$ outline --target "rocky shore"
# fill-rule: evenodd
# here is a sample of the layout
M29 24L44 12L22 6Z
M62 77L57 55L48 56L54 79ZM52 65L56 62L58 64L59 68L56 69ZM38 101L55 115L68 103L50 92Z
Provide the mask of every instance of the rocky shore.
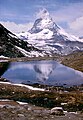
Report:
M37 120L73 120L73 119L78 120L83 120L83 86L76 86L68 88L61 87L59 86L55 87L51 86L45 86L36 84L32 86L28 85L26 88L27 85L22 85L13 84L9 83L6 79L2 79L1 77L0 82L0 120ZM55 107L60 107L63 109L64 115L60 114L58 116L55 114L51 114L51 109ZM36 89L36 90L34 89L35 87Z
M50 113L50 109L46 108L40 107L26 103L22 103L17 101L18 102L13 101L4 100L0 101L0 120L74 120L72 119L79 120L83 120L83 115L75 112L68 113L70 112L65 112L65 115L64 116L60 116L52 115Z

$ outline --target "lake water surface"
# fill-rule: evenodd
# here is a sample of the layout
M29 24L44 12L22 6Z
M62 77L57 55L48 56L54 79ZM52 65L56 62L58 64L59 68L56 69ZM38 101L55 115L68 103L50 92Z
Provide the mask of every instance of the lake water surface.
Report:
M14 62L10 63L9 67L6 71L2 76L3 77L9 80L10 82L15 83L33 84L35 83L51 85L56 85L54 86L61 85L65 85L70 86L83 84L83 73L70 68L56 62L56 61L51 60L45 61L47 60L43 61L45 60L41 61L37 61L23 62Z

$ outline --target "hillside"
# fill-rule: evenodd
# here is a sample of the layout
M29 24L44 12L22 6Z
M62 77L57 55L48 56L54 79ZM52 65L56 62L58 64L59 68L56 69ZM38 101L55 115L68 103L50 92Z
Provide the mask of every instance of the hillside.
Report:
M40 55L40 57L42 52L40 51L36 48L29 44L29 43L19 39L19 38L8 30L1 24L0 25L0 56L4 56L12 58L13 57L14 58L19 57L23 57L27 56L28 57L32 57L38 55L36 56Z
M65 65L75 69L83 72L83 52L81 51L77 52L75 52L66 56L64 56L61 63Z

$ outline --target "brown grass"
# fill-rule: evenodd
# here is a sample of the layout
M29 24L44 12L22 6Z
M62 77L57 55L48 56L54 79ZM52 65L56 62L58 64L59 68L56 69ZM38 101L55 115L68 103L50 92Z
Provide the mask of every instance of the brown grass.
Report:
M75 53L65 56L64 57L62 61L62 65L63 64L70 67L83 72L83 52L75 52Z
M43 91L45 92L37 91L33 91L28 89L24 87L21 87L12 85L0 84L0 98L3 99L8 99L18 101L24 101L29 103L34 104L38 106L51 108L57 106L61 106L61 103L65 103L66 101L67 105L64 106L64 109L70 110L72 108L74 111L78 109L81 110L83 109L83 92L79 91L80 90L76 91L73 91L65 93L64 91L60 92L62 91L58 91L54 90L54 92L52 91ZM72 107L75 106L74 108Z

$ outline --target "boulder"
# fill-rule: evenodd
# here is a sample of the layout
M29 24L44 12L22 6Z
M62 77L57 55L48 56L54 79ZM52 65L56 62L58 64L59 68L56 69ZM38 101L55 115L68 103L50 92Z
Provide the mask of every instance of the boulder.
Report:
M51 109L51 115L60 115L58 116L64 115L64 112L62 107L55 107Z

